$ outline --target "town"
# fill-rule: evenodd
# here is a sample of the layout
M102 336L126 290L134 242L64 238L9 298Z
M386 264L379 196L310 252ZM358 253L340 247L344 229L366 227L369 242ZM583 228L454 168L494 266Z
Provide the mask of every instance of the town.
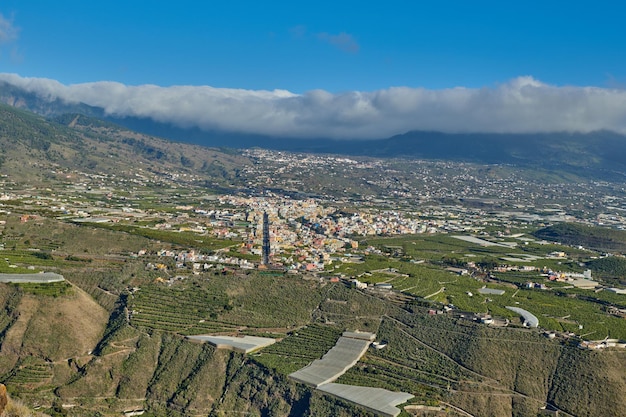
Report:
M533 343L566 347L571 345L582 351L622 351L626 345L626 297L623 280L614 274L625 261L623 247L602 244L601 234L614 233L618 243L626 223L626 192L620 183L546 181L539 173L500 166L404 159L353 158L252 149L237 151L242 165L207 175L205 171L140 162L114 173L67 168L49 161L35 163L42 174L39 181L23 181L17 176L2 176L0 200L0 280L28 291L60 297L80 287L136 334L170 333L195 343L208 343L219 349L234 349L258 364L322 392L358 405L379 415L399 415L398 404L408 401L403 410L461 413L446 399L462 386L460 362L448 358L433 378L403 375L409 341L398 342L398 336L432 338L439 330L426 336L418 331L454 325L453 333L482 327L504 339L537 337ZM17 369L6 381L35 381L34 387L47 383L53 366L43 361ZM544 232L557 224L599 230L598 239L557 241ZM126 335L109 343L106 353L82 352L88 361L142 348L126 347ZM145 412L142 398L115 405L129 415ZM433 338L428 346L437 355L444 355L449 342ZM369 374L386 372L382 381L371 382ZM68 398L68 407L93 407ZM541 400L537 408L554 407ZM463 376L480 382L483 376ZM430 357L428 367L440 362Z
M33 162L33 169L42 173L39 180L23 181L17 176L0 176L0 280L26 292L63 298L79 288L121 320L101 324L138 334L172 334L190 343L237 351L253 362L323 394L339 398L378 415L395 416L404 411L466 413L448 401L468 378L481 382L485 376L469 372L444 352L450 347L449 326L454 334L471 329L493 332L493 340L532 340L548 350L572 347L581 352L623 352L626 347L626 291L622 273L626 260L626 189L618 182L546 180L540 172L504 166L422 160L361 158L252 149L229 152L240 164L206 171L140 161L122 170L86 170L65 167L50 161ZM405 362L400 336L409 338L447 359L427 358L436 376L414 377L414 362ZM53 366L43 360L8 373L7 382L35 381L35 388L49 382ZM83 361L102 360L122 352L142 352L122 336L109 343L105 353L83 352ZM127 415L146 412L142 396L115 406ZM79 403L61 389L69 407L106 408ZM540 399L532 406L544 413L555 407Z
M224 177L208 189L203 177L190 170L169 171L143 165L119 174L90 173L48 166L50 186L20 188L20 183L9 177L2 178L3 193L0 197L2 214L19 213L24 223L48 216L71 224L118 230L173 242L186 242L190 247L180 250L170 245L110 255L143 260L145 269L156 273L155 281L172 284L190 274L245 271L264 269L344 281L360 288L392 289L409 296L424 297L429 295L415 291L418 286L400 283L417 279L421 263L440 264L438 271L465 275L481 283L513 284L519 288L560 291L567 287L624 294L622 287L591 280L591 272L580 260L623 255L587 249L578 244L570 248L532 236L532 230L562 221L591 226L608 226L620 231L626 227L626 192L621 184L591 182L567 183L538 181L525 172L511 173L501 166L486 167L472 164L413 160L360 159L253 149L242 153L252 161L228 181ZM418 251L407 253L407 239L418 236L418 240L444 238L464 242L466 255L451 255L443 250L437 263ZM404 262L391 266L388 274L369 261L382 258ZM610 302L606 310L620 318L626 314L623 302ZM263 262L263 228L268 226L269 262ZM450 304L443 289L431 299ZM485 178L485 170L503 171ZM261 220L267 213L268 225Z

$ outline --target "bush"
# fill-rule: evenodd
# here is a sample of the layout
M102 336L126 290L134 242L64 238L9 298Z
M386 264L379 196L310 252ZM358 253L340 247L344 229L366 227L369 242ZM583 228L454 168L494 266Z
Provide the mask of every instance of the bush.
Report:
M40 259L47 260L52 260L53 258L50 252L34 252L33 255L34 256Z

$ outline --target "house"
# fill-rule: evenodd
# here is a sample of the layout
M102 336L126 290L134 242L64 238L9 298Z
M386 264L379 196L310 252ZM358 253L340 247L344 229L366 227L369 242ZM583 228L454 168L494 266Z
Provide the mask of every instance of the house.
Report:
M353 288L362 289L366 289L367 287L367 283L362 282L356 279L351 279L350 281L351 285Z

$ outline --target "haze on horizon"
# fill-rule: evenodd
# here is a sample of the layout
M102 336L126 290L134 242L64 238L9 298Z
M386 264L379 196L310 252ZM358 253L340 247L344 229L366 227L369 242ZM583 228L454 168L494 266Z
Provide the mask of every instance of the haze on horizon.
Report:
M393 1L377 7L350 2L335 4L326 1L297 5L281 2L268 6L246 1L235 6L178 2L174 8L169 1L123 3L119 1L94 3L87 7L75 0L52 3L39 0L23 4L16 0L7 0L0 8L0 79L43 97L101 107L110 115L145 117L179 126L297 138L383 138L413 130L457 132L529 133L563 131L587 132L604 129L626 134L626 95L620 80L626 80L626 56L622 53L626 31L619 17L625 6L599 1L591 7L582 2L529 3L521 7L488 0L473 6L457 0L438 5L419 5Z

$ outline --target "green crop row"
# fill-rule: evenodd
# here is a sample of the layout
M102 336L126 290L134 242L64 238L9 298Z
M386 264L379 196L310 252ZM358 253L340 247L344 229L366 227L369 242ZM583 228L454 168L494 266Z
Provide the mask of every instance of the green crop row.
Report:
M231 240L211 238L210 236L200 235L190 232L180 232L159 230L140 227L136 227L132 225L101 223L89 223L90 226L123 232L148 238L154 240L176 244L187 247L192 247L209 250L215 250L235 245L240 242Z
M70 284L65 281L60 282L44 283L22 283L12 284L19 287L25 292L37 295L48 296L56 297L64 295L71 294L72 288Z
M295 371L305 366L312 361L320 358L329 350L334 346L341 334L340 330L331 326L317 325L309 325L291 333L288 337L266 348L259 354L255 358L256 361L271 369L287 374Z
M41 360L36 358L31 358L24 361L21 367L12 372L7 378L5 382L12 384L34 384L44 382L52 377L52 370L49 364L41 363Z

